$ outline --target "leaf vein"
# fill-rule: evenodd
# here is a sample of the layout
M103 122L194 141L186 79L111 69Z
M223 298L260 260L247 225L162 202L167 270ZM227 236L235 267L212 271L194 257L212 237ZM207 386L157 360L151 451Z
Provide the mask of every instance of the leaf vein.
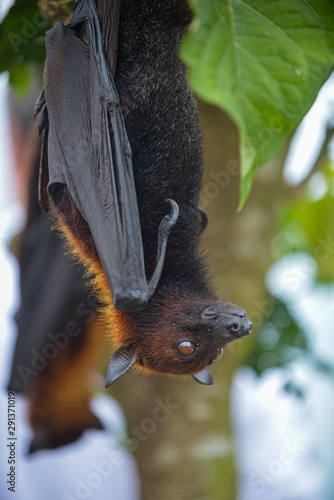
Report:
M281 97L284 101L284 98L280 85L278 81L266 67L263 63L250 52L241 45L241 44L237 42L238 47L239 45L240 50L244 52L247 56L251 57L255 62L256 63L262 67L268 75L270 79L274 82L277 88L277 89L280 93Z
M272 20L265 16L263 14L243 0L234 0L243 5L255 14L261 19L272 26L275 29L296 46L299 51L303 54L304 54L303 48L299 46L296 40L295 40L285 31L277 24L272 21Z

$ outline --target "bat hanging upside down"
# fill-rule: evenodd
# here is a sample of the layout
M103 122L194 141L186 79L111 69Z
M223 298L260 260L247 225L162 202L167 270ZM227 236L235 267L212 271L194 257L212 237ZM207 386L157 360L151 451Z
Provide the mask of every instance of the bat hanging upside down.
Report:
M77 0L69 25L58 23L47 34L46 42L47 52L44 89L36 105L36 113L46 104L39 126L43 139L40 179L40 197L45 207L53 213L57 226L67 238L73 253L83 262L90 273L99 298L104 305L104 315L117 349L111 359L106 380L107 387L133 366L144 371L176 375L192 375L199 383L212 384L212 377L207 367L220 357L225 344L250 333L252 325L241 308L218 299L209 283L205 262L200 250L200 235L207 221L205 212L198 208L203 164L202 140L196 101L187 84L187 71L178 54L180 42L191 20L191 13L186 0L122 0L116 69L113 77L105 56L94 0Z

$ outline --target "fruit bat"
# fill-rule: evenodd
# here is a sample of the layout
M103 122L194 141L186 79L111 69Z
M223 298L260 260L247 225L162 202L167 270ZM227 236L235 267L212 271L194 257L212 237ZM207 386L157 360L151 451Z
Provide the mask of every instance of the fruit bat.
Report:
M37 198L38 160L29 166L28 206L26 224L21 234L16 239L16 254L20 268L20 283L21 301L19 309L15 317L17 326L17 336L13 355L11 372L7 389L26 396L28 419L34 434L29 449L30 453L42 448L54 448L74 441L88 428L102 429L102 425L91 409L90 404L92 385L97 372L102 351L105 347L96 309L100 306L91 295L88 286L88 281L83 275L83 271L64 250L63 242L57 233L51 230L49 217L41 212Z
M187 82L187 71L178 54L180 42L191 20L191 12L186 0L122 0L121 5L116 68L113 76L104 52L96 6L93 0L77 0L69 24L57 23L46 35L47 55L43 91L36 104L36 113L45 105L39 128L44 137L40 176L40 197L45 207L51 210L57 227L65 234L73 253L87 268L100 301L104 304L104 316L117 350L111 358L106 379L107 387L133 366L139 370L176 375L193 375L198 382L209 385L213 382L208 366L221 356L224 345L249 333L252 326L242 308L219 300L210 284L204 258L200 249L200 235L206 223L206 216L198 208L203 166L203 151L199 117L196 102Z

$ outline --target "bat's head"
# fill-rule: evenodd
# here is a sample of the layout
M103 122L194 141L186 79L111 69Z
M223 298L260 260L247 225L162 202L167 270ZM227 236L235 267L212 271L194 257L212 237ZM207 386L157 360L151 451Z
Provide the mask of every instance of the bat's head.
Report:
M135 314L119 313L121 317L119 323L123 332L128 330L128 335L123 339L122 346L114 354L111 359L106 380L107 387L135 365L145 371L175 375L191 375L200 383L210 385L214 382L207 367L222 356L224 346L230 342L249 334L252 326L243 309L230 303L224 302L205 300L187 296L183 297L177 296L158 305L153 305L142 312Z

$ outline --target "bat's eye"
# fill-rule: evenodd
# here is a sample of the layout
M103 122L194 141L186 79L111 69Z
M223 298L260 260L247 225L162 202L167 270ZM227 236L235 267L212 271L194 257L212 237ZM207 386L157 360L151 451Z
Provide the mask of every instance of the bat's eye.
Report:
M216 352L216 354L214 358L214 360L217 360L221 358L223 354L223 347L219 348L218 348Z
M177 349L179 353L185 356L192 354L195 350L196 349L196 345L192 342L186 341L184 341L179 344L178 343Z

